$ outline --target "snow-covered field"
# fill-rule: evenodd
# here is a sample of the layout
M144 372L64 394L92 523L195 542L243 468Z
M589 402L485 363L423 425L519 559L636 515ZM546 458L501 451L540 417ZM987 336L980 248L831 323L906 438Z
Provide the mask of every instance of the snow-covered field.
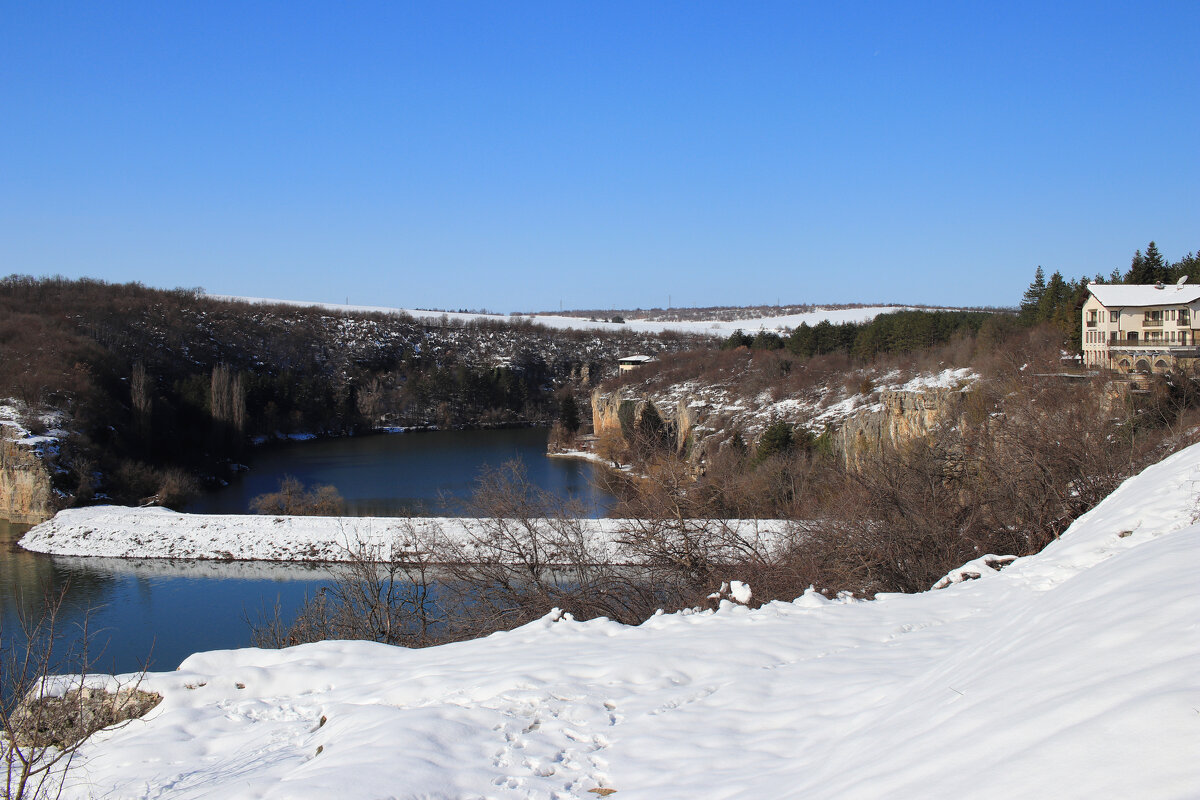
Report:
M599 788L616 789L618 798L1078 798L1117 797L1193 798L1200 794L1200 572L1200 446L1192 446L1130 480L1042 553L938 591L859 602L830 602L815 594L753 610L727 602L716 612L663 614L637 627L551 616L524 627L473 641L414 651L366 643L330 642L274 651L248 649L195 654L175 672L149 675L143 684L166 698L148 717L89 742L64 795L73 798L588 798Z
M777 331L797 327L803 322L813 326L826 319L835 324L847 322L866 322L883 313L902 310L899 306L886 306L839 309L819 309L809 312L776 317L727 321L714 320L702 321L652 321L629 318L625 323L614 323L581 318L544 314L515 316L488 314L431 311L374 306L352 305L233 296L211 295L212 299L261 304L277 304L304 307L314 307L342 314L367 313L406 314L416 319L447 319L458 324L482 320L510 323L519 320L527 320L550 328L585 330L631 331L641 333L658 333L667 331L718 336L727 336L737 330L752 332L760 330Z

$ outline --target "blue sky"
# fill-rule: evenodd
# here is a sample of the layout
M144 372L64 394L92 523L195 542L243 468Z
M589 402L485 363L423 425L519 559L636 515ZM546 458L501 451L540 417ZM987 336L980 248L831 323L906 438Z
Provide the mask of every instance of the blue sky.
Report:
M416 307L522 310L688 305L877 301L959 305L1016 304L1038 264L1071 275L1108 273L1153 238L1170 259L1200 248L1200 3L575 3L22 3L0 2L0 273L62 274L247 295Z

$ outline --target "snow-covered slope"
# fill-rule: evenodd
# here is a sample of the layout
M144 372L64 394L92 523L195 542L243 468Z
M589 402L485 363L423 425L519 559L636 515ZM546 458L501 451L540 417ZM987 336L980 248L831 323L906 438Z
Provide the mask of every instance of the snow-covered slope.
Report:
M626 331L641 333L659 333L667 331L718 336L727 336L737 330L754 332L761 329L774 331L797 327L803 322L813 327L824 319L834 324L849 322L866 322L883 313L902 310L899 306L886 306L836 309L818 309L808 312L775 317L740 320L700 320L660 321L628 319L623 324L550 314L523 315L519 317L493 314L431 311L374 306L352 305L233 296L211 295L212 299L261 304L275 304L319 308L337 313L403 313L418 319L439 319L443 317L457 324L476 321L512 322L518 320L528 320L540 325L559 329Z
M716 612L663 615L637 627L556 617L474 641L415 651L363 643L331 642L276 651L244 650L196 654L171 673L150 675L145 683L166 698L147 718L96 738L66 797L179 798L588 798L596 788L616 788L618 798L996 798L1197 797L1200 779L1200 527L1194 523L1200 486L1200 446L1192 446L1130 480L1041 554L939 591L860 602L830 602L814 594L754 610L726 603Z

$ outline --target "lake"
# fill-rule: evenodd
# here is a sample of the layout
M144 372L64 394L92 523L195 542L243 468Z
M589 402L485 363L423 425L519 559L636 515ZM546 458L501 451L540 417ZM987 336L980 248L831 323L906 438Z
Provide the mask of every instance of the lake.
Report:
M154 670L171 670L194 651L249 646L251 636L246 619L279 603L286 619L330 577L324 567L253 562L190 562L55 557L29 553L15 544L29 527L0 520L0 634L7 645L21 615L37 612L47 596L65 596L61 620L71 636L86 617L93 634L92 654L97 671L135 671L149 658ZM480 470L520 457L532 483L559 495L579 497L597 517L612 503L610 496L592 486L593 463L545 457L545 429L511 429L503 430L421 432L287 443L252 453L251 469L225 488L189 506L187 510L208 513L244 513L254 495L276 490L283 475L292 475L309 484L333 484L356 514L404 514L423 509L436 513L455 513L472 492Z
M247 513L254 497L279 490L280 479L289 474L309 486L324 484L335 485L346 501L348 514L358 516L463 515L482 469L498 469L509 461L520 460L531 483L557 495L577 497L584 505L586 516L603 516L613 499L593 484L599 467L591 462L546 457L548 431L542 427L509 429L449 431L424 431L283 443L264 446L259 452L252 452L252 470L238 475L227 487L205 495L183 510L199 513Z

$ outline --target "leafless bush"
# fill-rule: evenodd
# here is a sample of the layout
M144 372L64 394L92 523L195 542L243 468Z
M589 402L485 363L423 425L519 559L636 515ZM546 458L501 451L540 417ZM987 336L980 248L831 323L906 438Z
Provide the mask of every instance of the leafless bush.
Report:
M4 772L3 797L11 799L57 797L82 745L96 732L144 715L161 701L161 696L139 689L142 673L122 685L109 678L101 688L90 679L89 634L86 616L76 635L69 637L60 624L64 593L48 598L38 614L32 616L19 608L16 630L0 630L0 762Z
M309 489L298 479L292 476L285 476L280 482L280 491L259 495L251 500L250 506L254 513L272 515L337 516L345 513L345 502L338 490L330 485L318 485Z
M604 542L591 536L580 504L531 485L519 460L482 474L470 508L475 516L464 537L443 537L437 544L437 558L446 573L445 594L454 605L464 631L482 631L506 628L529 622L557 607L580 618L606 616L624 622L642 621L657 608L657 589L632 570L622 567Z
M284 620L278 605L250 622L254 646L279 647L332 639L368 640L389 644L419 647L444 641L447 633L445 612L437 596L438 575L433 559L429 533L407 519L394 528L394 537L388 544L373 544L360 538L357 530L346 531L347 560L335 568L334 577L312 597L306 598L294 620Z

